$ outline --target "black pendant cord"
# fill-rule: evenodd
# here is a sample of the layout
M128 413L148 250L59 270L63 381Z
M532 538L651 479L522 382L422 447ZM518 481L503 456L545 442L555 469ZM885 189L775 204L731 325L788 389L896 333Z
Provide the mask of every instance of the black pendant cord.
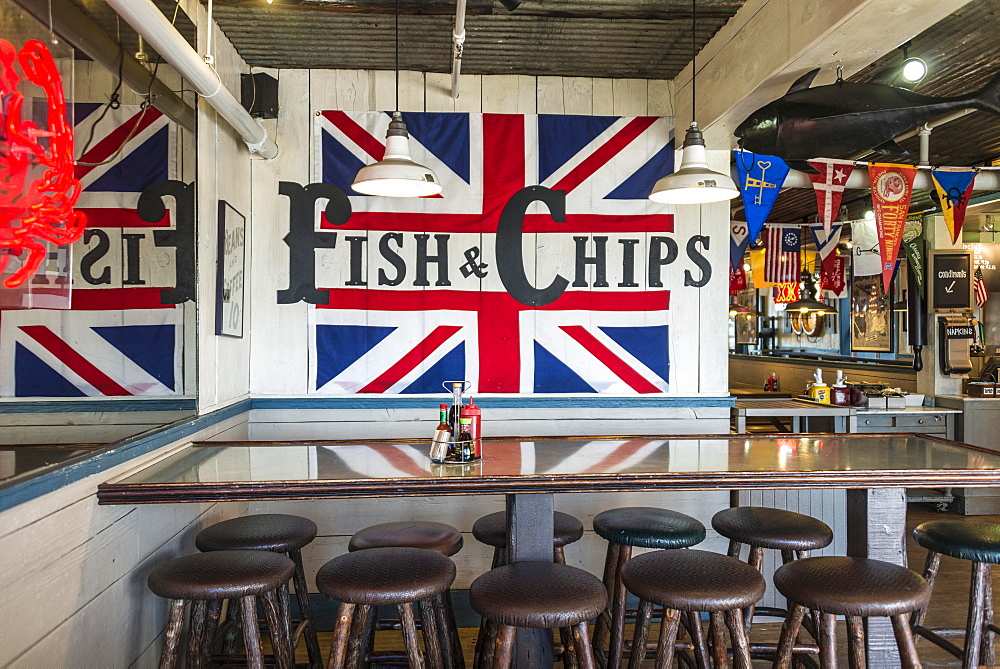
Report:
M395 5L395 76L395 106L397 112L400 106L399 101L399 17L399 0L395 0Z
M692 114L691 121L695 123L696 115L695 98L696 90L696 12L697 0L692 0Z

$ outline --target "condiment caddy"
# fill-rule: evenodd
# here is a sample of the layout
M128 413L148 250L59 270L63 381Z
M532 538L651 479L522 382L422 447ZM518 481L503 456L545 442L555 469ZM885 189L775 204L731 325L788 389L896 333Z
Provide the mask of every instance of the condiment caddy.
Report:
M471 383L467 381L444 381L443 386L452 393L452 403L450 407L445 403L440 404L440 419L431 441L430 454L431 461L438 464L465 464L479 461L482 456L481 421L481 411L470 395L469 404L464 404L463 393L471 387Z

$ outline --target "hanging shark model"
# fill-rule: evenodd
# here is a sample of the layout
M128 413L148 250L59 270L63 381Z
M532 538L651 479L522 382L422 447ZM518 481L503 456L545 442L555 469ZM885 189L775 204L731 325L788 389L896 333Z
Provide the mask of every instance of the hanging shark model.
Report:
M921 124L959 110L976 109L1000 114L1000 73L980 91L966 96L937 98L921 95L902 88L876 83L854 83L839 81L833 84L809 88L820 69L814 69L796 80L785 96L757 110L738 126L735 132L742 149L758 153L778 156L795 169L809 173L817 173L806 161L818 157L840 157L871 149L888 158L905 158L909 153L894 141L895 137Z

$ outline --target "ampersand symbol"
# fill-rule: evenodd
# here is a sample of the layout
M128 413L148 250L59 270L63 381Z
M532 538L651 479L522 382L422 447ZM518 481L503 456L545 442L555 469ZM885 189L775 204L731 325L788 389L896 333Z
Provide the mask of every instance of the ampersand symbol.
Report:
M472 247L464 251L464 256L468 262L459 267L463 277L467 278L474 274L479 278L484 278L487 274L486 270L489 264L477 262L481 252L478 247Z

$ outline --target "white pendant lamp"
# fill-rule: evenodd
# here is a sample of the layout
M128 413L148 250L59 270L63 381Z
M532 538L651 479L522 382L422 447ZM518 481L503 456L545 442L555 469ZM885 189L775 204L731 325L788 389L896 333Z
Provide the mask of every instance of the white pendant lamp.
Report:
M708 166L703 136L695 120L696 40L696 0L692 0L692 122L685 135L680 168L673 173L658 180L649 196L650 201L668 204L700 204L724 201L737 197L739 192L732 178L725 174L711 170Z
M391 197L417 197L437 195L442 192L442 187L433 171L429 168L413 161L409 151L409 135L401 114L397 109L393 114L387 133L386 147L383 159L373 164L364 167L358 172L351 188L361 194ZM399 19L398 0L396 0L395 25L395 53L396 99L398 105L399 93Z

